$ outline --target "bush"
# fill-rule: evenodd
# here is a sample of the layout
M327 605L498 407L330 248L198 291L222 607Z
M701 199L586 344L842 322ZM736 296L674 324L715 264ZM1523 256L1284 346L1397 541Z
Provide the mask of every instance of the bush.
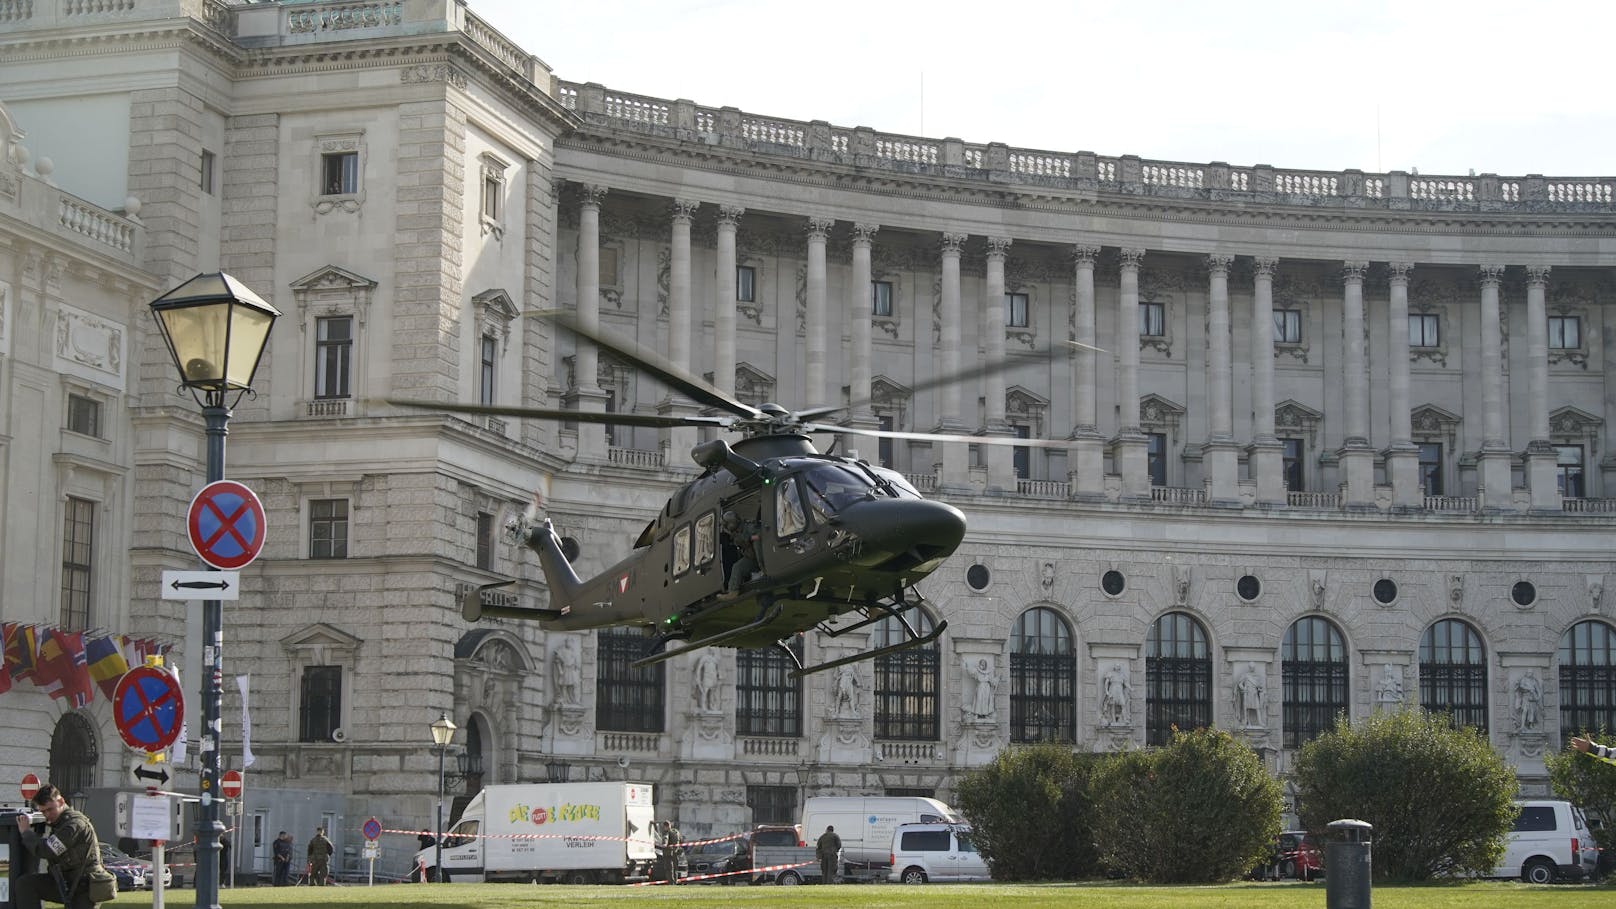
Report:
M1087 783L1093 758L1075 756L1068 745L1042 744L1002 751L992 763L963 777L957 789L957 806L971 822L976 845L989 864L993 878L1001 881L1082 879L1096 875L1097 867Z
M1173 743L1165 748L1112 755L1094 774L1090 783L1094 801L1094 831L1104 865L1152 883L1208 883L1235 880L1270 855L1281 825L1282 789L1251 748L1224 732L1213 730L1175 733Z
M1294 770L1299 812L1308 830L1321 834L1332 819L1356 818L1372 824L1373 871L1375 879L1408 882L1449 875L1482 874L1492 869L1504 854L1504 836L1511 828L1515 811L1512 801L1519 787L1513 771L1478 729L1454 729L1445 717L1418 708L1376 713L1354 724L1342 720L1337 728L1302 746Z
M1557 796L1583 808L1599 818L1603 823L1594 832L1598 844L1605 850L1616 849L1616 765L1579 753L1568 746L1560 752L1544 757L1553 791ZM1582 731L1577 734L1602 742L1610 741L1607 734Z

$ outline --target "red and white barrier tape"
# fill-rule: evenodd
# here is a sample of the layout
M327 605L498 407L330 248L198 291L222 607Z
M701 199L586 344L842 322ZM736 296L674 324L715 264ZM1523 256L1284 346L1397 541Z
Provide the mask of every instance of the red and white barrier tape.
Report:
M606 841L635 842L653 846L664 845L653 840L637 837L623 837L600 835L576 834L521 833L505 834L479 834L453 834L456 838L475 839L564 839ZM675 845L682 848L731 841L744 836L744 834L734 834L724 837L700 840L685 840ZM411 835L416 836L435 836L434 831L382 828L382 833Z
M731 876L745 875L749 876L768 872L793 869L813 865L813 861L800 863L776 865L738 871L693 875L681 878L677 881L667 881L663 880L636 882L632 886L648 886L701 881Z

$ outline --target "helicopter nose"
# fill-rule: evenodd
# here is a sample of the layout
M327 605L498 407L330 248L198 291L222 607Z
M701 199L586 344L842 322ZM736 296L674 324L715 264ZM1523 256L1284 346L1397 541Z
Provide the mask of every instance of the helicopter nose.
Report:
M839 515L839 524L862 541L859 562L884 568L900 569L939 561L952 553L962 541L966 527L965 516L956 508L943 502L910 499L894 500L877 499L859 503L848 508Z

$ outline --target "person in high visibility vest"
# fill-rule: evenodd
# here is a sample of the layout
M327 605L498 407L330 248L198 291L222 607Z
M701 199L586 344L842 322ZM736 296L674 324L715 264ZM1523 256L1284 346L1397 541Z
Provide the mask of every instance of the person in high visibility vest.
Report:
M1616 763L1616 747L1597 744L1588 737L1584 736L1573 737L1570 743L1573 749L1599 759L1612 763Z

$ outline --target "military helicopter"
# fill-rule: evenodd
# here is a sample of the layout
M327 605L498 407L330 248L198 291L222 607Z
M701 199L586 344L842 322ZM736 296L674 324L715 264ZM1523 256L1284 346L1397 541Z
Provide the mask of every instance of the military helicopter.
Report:
M702 473L679 488L637 537L630 554L594 578L579 578L570 562L575 557L536 505L504 526L508 537L536 552L551 595L548 608L488 604L482 594L515 581L484 585L462 597L462 613L469 622L485 616L542 621L547 629L570 631L612 626L638 626L651 634L644 655L632 664L642 668L701 647L777 648L788 656L799 676L933 642L948 626L942 619L922 633L909 615L924 602L915 585L938 568L956 549L966 533L966 517L953 505L925 498L898 472L852 456L818 451L809 436L827 434L960 442L962 436L872 429L815 421L854 405L827 406L792 412L774 403L752 407L696 378L649 349L582 326L566 312L538 312L719 414L669 416L389 399L393 405L458 413L647 427L707 426L741 434L733 446L721 438L696 445L690 455ZM835 638L892 617L903 631L901 641L805 668L788 641L810 629ZM1010 367L1001 361L920 383L918 391L975 378ZM1057 447L1062 441L969 436L970 443Z

